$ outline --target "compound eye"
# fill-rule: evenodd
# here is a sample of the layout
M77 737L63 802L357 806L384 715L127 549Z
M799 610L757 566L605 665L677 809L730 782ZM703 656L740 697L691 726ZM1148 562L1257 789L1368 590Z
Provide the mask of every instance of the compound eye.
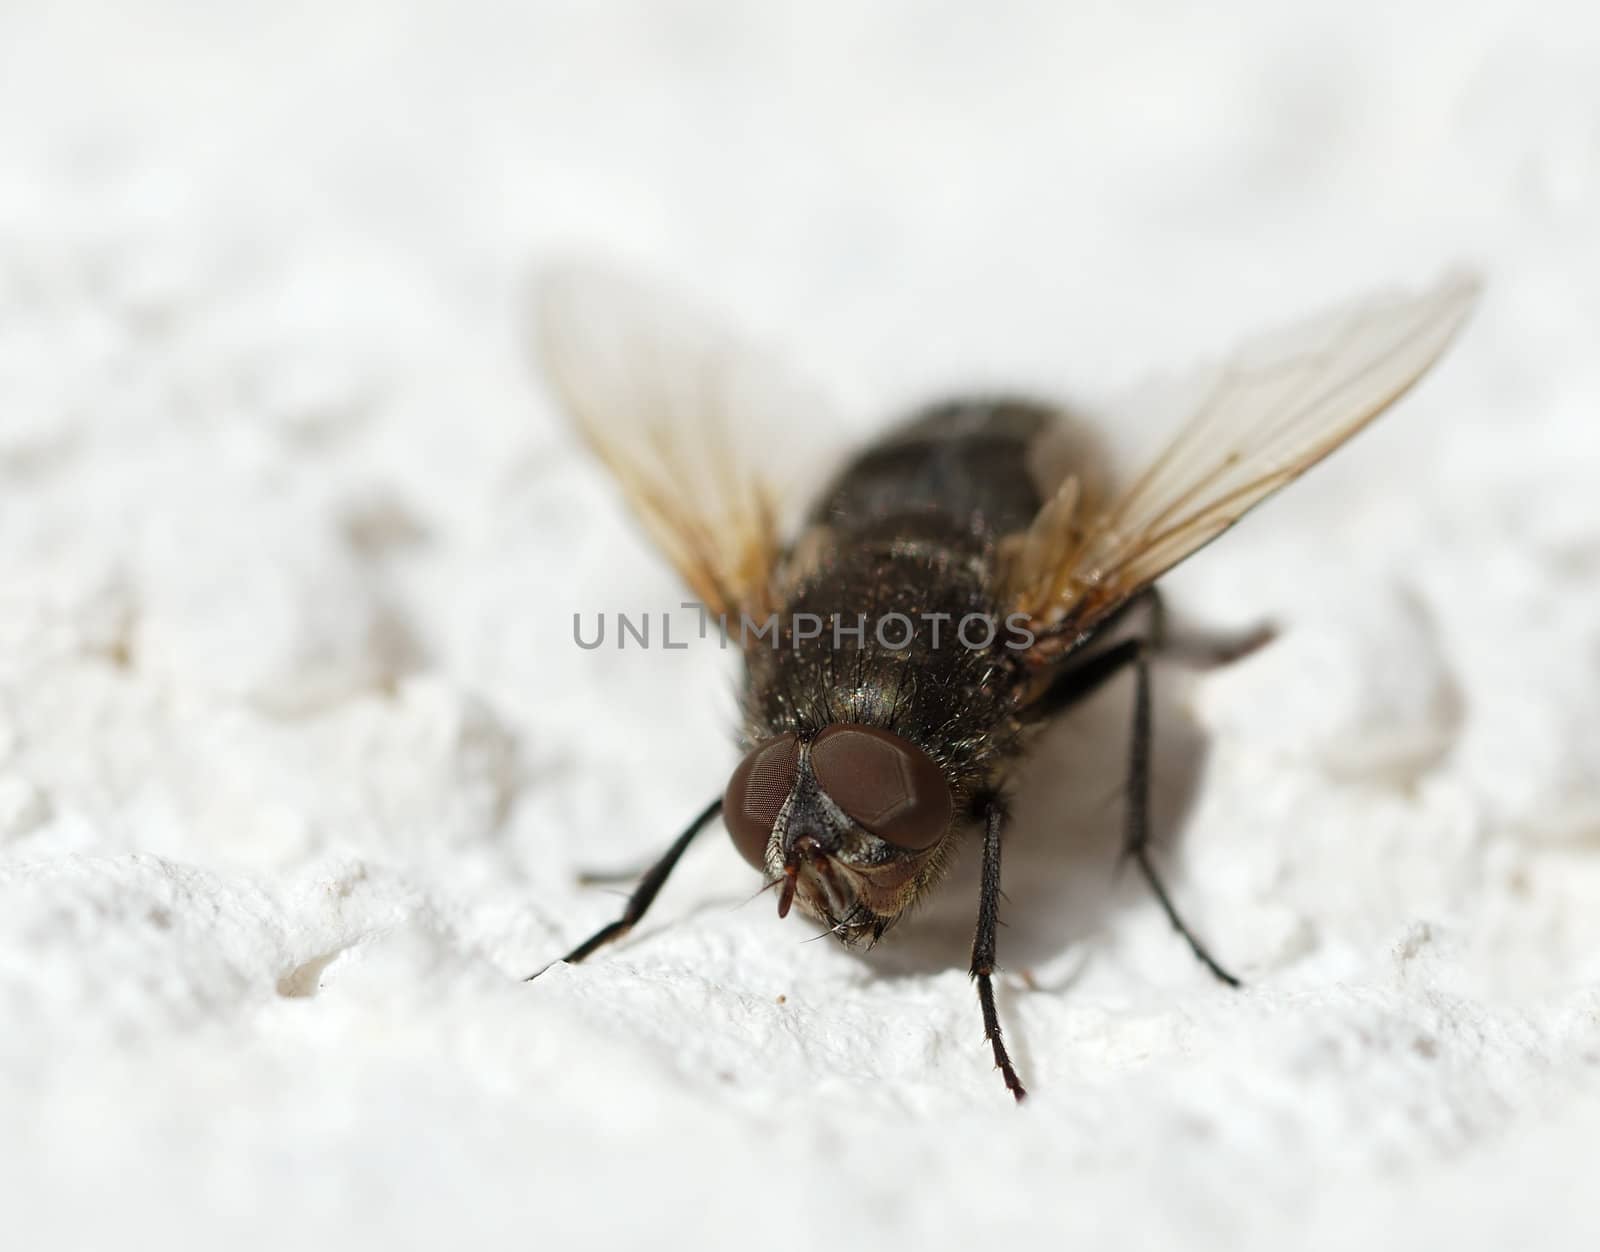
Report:
M724 823L737 849L746 861L759 870L766 870L766 852L777 816L795 785L799 758L799 745L794 735L786 734L758 743L745 757L733 773L724 794L723 807Z
M906 850L920 851L932 846L944 836L949 825L953 807L950 789L940 768L925 751L897 735L871 726L835 725L821 732L811 744L810 764L819 784L840 808L857 823L888 842Z

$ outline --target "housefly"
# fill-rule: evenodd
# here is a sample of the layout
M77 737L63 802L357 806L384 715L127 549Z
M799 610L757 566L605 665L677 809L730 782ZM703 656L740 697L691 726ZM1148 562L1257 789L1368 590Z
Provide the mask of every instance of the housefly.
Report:
M621 915L566 955L577 963L639 922L694 837L720 815L736 849L775 890L779 915L798 909L849 945L871 946L940 880L960 842L975 838L982 854L971 971L993 1060L1016 1100L1025 1094L1002 1038L993 991L1008 781L1042 725L1128 669L1136 680L1126 784L1125 849L1173 926L1213 975L1237 985L1180 917L1151 858L1148 812L1151 732L1150 662L1166 642L1155 581L1366 426L1418 381L1444 350L1475 302L1477 282L1452 274L1423 291L1367 297L1292 338L1257 342L1214 372L1207 392L1161 451L1118 488L1107 480L1078 425L1050 406L1010 399L960 399L927 407L862 449L813 500L797 526L782 525L777 487L793 470L779 446L815 431L814 413L762 358L663 290L601 270L569 268L546 275L537 298L536 352L556 395L666 557L743 653L741 760L720 796L695 817L639 882Z

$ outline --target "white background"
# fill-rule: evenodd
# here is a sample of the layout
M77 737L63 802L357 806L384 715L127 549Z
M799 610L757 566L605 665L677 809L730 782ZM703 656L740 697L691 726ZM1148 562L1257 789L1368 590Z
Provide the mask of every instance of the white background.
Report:
M1600 1109L1600 40L1590 6L846 3L212 4L145 2L0 6L0 1218L9 1247L676 1247L1591 1247L1600 1227L1593 1178ZM1227 672L1163 675L1161 795L1175 893L1248 990L1213 984L1114 860L1126 689L1115 687L1055 735L1025 791L1008 864L1000 1007L1034 1098L1015 1110L989 1066L964 965L974 902L971 856L921 921L865 959L780 921L718 830L694 850L640 932L590 964L519 981L612 914L616 895L573 885L578 869L639 865L723 784L732 762L730 658L711 650L583 653L570 644L571 613L671 607L679 592L558 419L521 351L531 268L577 246L671 273L834 383L861 435L919 396L1000 383L1092 403L1334 298L1467 259L1490 280L1482 310L1437 374L1377 427L1170 580L1182 616L1220 626L1279 621L1280 642ZM1118 434L1157 443L1162 423L1131 406Z

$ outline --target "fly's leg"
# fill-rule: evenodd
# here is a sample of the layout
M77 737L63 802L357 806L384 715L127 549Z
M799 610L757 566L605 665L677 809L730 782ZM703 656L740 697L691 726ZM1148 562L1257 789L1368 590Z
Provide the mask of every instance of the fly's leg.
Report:
M992 978L995 962L996 935L1000 894L1001 834L1006 814L998 797L989 797L984 810L985 828L978 919L971 960L970 973L976 984L984 1025L985 1038L992 1048L995 1065L1000 1071L1007 1088L1019 1103L1025 1098L1026 1092L1018 1077L1004 1044L995 1002Z
M1151 855L1150 810L1152 726L1150 656L1164 647L1165 609L1153 588L1134 602L1148 606L1149 623L1143 636L1126 639L1072 663L1058 676L1035 705L1039 717L1049 717L1089 697L1122 670L1132 667L1135 674L1134 704L1125 802L1124 859L1134 861L1169 921L1195 955L1217 979L1234 988L1241 982L1216 960L1180 916L1156 868ZM1209 655L1210 663L1223 663L1255 649L1272 637L1269 631L1258 630L1241 643Z
M1124 857L1134 861L1173 927L1186 942L1195 956L1219 980L1231 987L1240 987L1240 980L1221 965L1187 925L1175 907L1151 858L1149 801L1152 728L1149 656L1146 649L1140 648L1131 660L1135 670L1135 696L1125 811Z
M626 935L645 914L694 837L720 813L723 801L720 797L698 815L643 877L631 895L620 918L606 925L561 959L568 963L580 962L599 948ZM533 974L526 981L539 975Z
M1195 669L1217 668L1240 660L1272 642L1277 636L1277 628L1270 620L1239 632L1203 631L1187 628L1179 632L1168 632L1164 601L1157 589L1152 587L1136 595L1111 613L1092 633L1091 639L1110 635L1129 617L1142 610L1147 614L1147 638L1151 648L1165 659ZM1056 631L1047 627L1037 633L1048 640ZM1058 663L1066 664L1073 653L1069 651Z

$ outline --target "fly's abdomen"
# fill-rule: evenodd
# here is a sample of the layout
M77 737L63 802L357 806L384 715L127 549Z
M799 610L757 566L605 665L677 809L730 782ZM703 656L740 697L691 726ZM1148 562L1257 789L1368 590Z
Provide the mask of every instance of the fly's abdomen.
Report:
M935 528L988 537L1026 528L1041 505L1040 489L1029 469L1030 453L1041 435L1057 420L1053 409L1018 400L962 400L926 408L866 449L840 473L823 495L809 520L844 536L853 531L876 531L892 518L934 523Z

